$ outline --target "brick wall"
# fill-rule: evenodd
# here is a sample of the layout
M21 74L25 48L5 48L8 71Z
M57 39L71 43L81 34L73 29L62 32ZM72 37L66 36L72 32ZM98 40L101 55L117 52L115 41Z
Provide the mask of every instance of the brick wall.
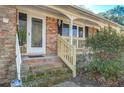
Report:
M57 53L57 35L58 31L57 24L57 19L49 17L46 17L46 47L47 55L56 55Z
M9 81L10 83L10 80L15 79L16 71L15 53L15 44L16 36L15 38L16 30L16 8L15 10L14 6L0 6L0 86L8 86L6 85Z

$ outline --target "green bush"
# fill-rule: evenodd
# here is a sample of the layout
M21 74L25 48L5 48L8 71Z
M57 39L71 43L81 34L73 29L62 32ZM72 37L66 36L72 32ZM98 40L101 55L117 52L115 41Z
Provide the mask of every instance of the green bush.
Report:
M105 60L101 61L100 59L93 59L92 61L88 66L88 70L94 73L100 74L100 75L105 77L107 79L116 79L120 78L123 73L123 67L120 61L118 60Z
M121 50L124 44L124 42L121 41L124 41L124 37L119 34L116 33L116 31L111 31L113 30L109 27L110 28L103 29L93 36L88 38L87 37L86 44L86 45L92 47L96 52L96 50L100 50L101 51L102 50L106 52L119 52L119 50Z
M123 67L121 59L120 61L121 57L121 53L123 49L124 45L124 37L122 35L118 34L109 27L105 29L103 29L100 31L95 35L91 37L87 38L86 42L86 46L91 47L93 50L93 57L91 62L88 67L88 69L90 72L97 73L103 76L107 79L118 79L123 73Z

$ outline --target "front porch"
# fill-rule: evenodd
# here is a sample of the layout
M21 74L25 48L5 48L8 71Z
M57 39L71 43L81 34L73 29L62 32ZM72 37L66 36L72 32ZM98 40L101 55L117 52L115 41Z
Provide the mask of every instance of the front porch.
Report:
M84 42L83 42L85 39L86 38L93 35L94 33L98 32L101 27L99 23L100 22L93 21L93 19L89 18L90 19L86 18L82 17L82 18L75 15L73 15L65 11L59 10L58 9L60 8L55 8L51 6L21 6L23 7L19 6L16 8L18 9L17 16L18 33L19 37L19 43L22 51L21 52L22 55L57 55L57 36L59 35L61 36L72 45L74 45L77 49L78 53L84 44ZM52 13L56 13L56 16L55 14L53 18L52 16L51 18ZM51 14L47 14L49 11ZM26 9L29 8L30 10L30 11ZM41 12L45 14L44 15L42 14L41 13Z
M77 68L76 64L78 59L77 60L76 55L81 54L86 54L84 47L83 48L85 38L91 36L100 29L105 27L110 26L119 33L121 33L120 31L122 27L122 26L119 25L108 20L102 18L84 9L81 9L78 7L70 5L54 6L55 5L50 6L36 5L38 6L32 5L28 6L24 5L4 6L0 6L1 13L0 18L0 39L1 37L0 44L0 64L1 62L0 70L0 86L10 86L11 79L12 80L17 79L22 80L24 75L22 71L27 72L26 76L27 74L28 76L28 71L31 71L33 76L35 77L30 76L29 75L28 80L34 81L39 79L39 76L35 75L35 71L39 73L40 70L41 74L39 75L43 74L44 74L43 77L49 77L49 79L54 76L50 73L54 72L54 73L55 81L56 81L58 77L60 80L61 77L61 73L67 77L65 78L72 77L70 78L77 76L76 72ZM62 72L58 74L54 71L56 67L60 69L61 67L61 71L57 69L57 71L58 72ZM49 75L45 73L47 68L49 69ZM42 73L43 69L45 69L43 73ZM83 60L80 62L84 62ZM73 72L73 76L72 76L72 72ZM57 75L60 76L59 78ZM67 69L67 71L64 70Z
M82 48L78 47L79 46L75 47L75 45L71 45L68 41L67 43L67 38L69 38L70 37L66 37L66 39L62 36L58 36L57 41L57 47L58 45L57 53L59 54L52 56L47 56L37 57L33 57L27 56L27 55L22 57L21 72L21 78L23 82L23 86L51 86L58 83L63 82L66 80L70 80L74 77L76 77L77 66L77 62L79 62L80 58L78 58L78 55L80 55L82 59L81 61L83 61L83 56L88 52L87 50L89 49L85 48L84 43L82 44ZM77 42L80 42L77 40L84 42L84 39L80 38L75 38L77 39L73 39ZM48 84L50 83L48 82L54 82L52 83ZM75 43L74 43L74 44L78 45ZM53 79L50 79L51 78Z
M75 16L70 14L59 11L51 7L48 7L44 6L40 7L32 6L31 8L35 10L27 11L24 7L22 10L22 7L18 7L17 18L18 22L18 27L19 43L18 45L18 41L16 46L19 46L16 51L20 51L19 47L20 49L21 47L21 52L16 56L20 56L19 59L23 61L18 65L21 65L21 76L17 76L21 79L25 78L25 75L30 72L35 75L40 74L47 72L47 70L62 69L62 73L64 73L63 69L67 70L65 73L67 72L70 76L67 78L73 77L71 76L76 77L76 69L77 59L78 61L77 55L83 55L87 53L89 49L85 47L85 39L90 36L94 35L100 28L98 24L93 21ZM46 12L48 9L52 9L51 13L54 12L52 11L57 12L57 18L49 16L47 13L44 15L41 14L41 11L44 11L44 8ZM64 18L58 18L59 14L60 15ZM21 39L21 38L23 34L24 39ZM37 77L32 79L31 80L37 79ZM37 9L41 9L38 12ZM20 72L18 72L18 75L20 75ZM71 72L72 75L70 75ZM28 78L27 75L26 78ZM47 10L45 9L48 8ZM18 70L19 71L20 67Z

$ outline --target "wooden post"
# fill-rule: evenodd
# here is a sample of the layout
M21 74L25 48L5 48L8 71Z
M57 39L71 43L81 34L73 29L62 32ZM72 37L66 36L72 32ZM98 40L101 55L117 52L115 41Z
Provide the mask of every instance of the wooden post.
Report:
M79 38L79 27L77 25L77 38ZM78 45L79 41L78 39L77 41L77 48L80 48L78 47L79 43Z
M73 44L73 18L71 18L70 23L70 42L72 46Z
M83 31L83 37L85 40L85 26L84 24Z
M59 51L60 53L59 48L59 34L57 37L57 54L59 57Z
M73 54L73 77L76 77L76 49L74 45Z

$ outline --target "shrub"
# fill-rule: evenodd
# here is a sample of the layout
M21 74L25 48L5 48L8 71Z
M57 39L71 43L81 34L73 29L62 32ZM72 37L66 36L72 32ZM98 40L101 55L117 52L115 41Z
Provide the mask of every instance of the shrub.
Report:
M88 66L88 70L94 72L92 73L96 73L99 74L103 76L107 79L116 79L120 78L123 73L123 67L120 61L118 60L105 60L101 61L100 59L93 59L92 61Z
M103 76L107 79L111 79L114 78L118 79L123 73L123 69L122 62L120 59L121 57L121 53L123 49L124 45L124 37L122 35L118 34L109 27L106 29L102 29L104 30L98 31L100 32L91 37L87 38L86 42L86 46L91 47L93 50L93 58L91 62L88 67L88 70L94 73L98 73Z
M119 50L121 50L124 44L122 41L124 40L124 37L122 35L118 34L114 31L111 31L113 30L109 27L108 29L103 29L93 36L88 38L87 37L86 44L86 45L91 47L96 51L97 50L101 51L102 50L106 52L119 52Z

